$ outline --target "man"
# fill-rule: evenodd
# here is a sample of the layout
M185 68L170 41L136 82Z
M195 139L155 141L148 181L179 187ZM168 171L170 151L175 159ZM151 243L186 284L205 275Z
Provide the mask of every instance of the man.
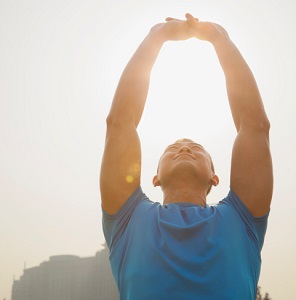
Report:
M100 182L103 213L103 229L109 249L112 271L120 293L120 299L139 300L147 299L159 300L168 299L173 300L190 299L250 300L255 298L261 263L260 253L263 245L271 199L273 182L271 157L269 147L269 124L255 80L250 69L224 29L220 25L209 22L202 22L187 13L185 21L167 17L166 22L154 26L139 47L126 67L118 85L107 121L106 144L102 163ZM237 132L232 154L230 192L217 206L206 205L206 198L212 186L218 185L219 180L215 173L210 155L202 146L189 139L181 139L167 147L160 160L157 174L153 179L154 186L160 186L164 195L164 205L149 200L140 187L141 158L140 141L136 130L142 115L148 91L151 70L164 41L185 40L190 38L195 38L209 42L213 45L225 75L229 102Z

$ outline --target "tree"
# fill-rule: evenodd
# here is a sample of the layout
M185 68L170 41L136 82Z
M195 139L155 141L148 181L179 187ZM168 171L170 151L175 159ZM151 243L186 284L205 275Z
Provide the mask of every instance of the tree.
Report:
M261 290L260 292L261 288L260 286L257 286L256 299L257 300L262 300L262 299Z
M259 286L258 285L256 295L256 299L254 300L272 300L272 297L271 299L268 293L265 293L264 299L262 296L261 293L261 287Z
M272 300L267 292L266 294L265 292L265 296L263 300Z

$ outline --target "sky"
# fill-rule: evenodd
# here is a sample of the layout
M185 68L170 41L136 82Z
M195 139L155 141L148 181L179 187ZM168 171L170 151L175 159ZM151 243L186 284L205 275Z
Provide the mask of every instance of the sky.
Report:
M25 0L0 0L0 248L0 299L10 300L13 278L19 279L24 269L39 265L53 255L70 254L82 256L92 256L101 248L104 241L102 230L99 185L99 171L104 146L105 122L120 75L132 54L153 25L163 21L168 16L183 18L187 11L202 20L209 20L223 25L249 64L256 78L271 125L270 137L275 179L274 193L262 257L262 267L259 285L274 299L291 299L295 297L296 257L295 213L296 207L294 189L296 158L295 123L296 75L296 4L291 0L208 1L154 0L96 0ZM162 202L161 190L152 186L152 178L155 174L159 157L166 146L181 137L191 138L202 144L211 154L221 183L211 192L207 203L216 203L227 195L229 187L229 174L232 145L236 134L227 101L224 77L212 46L208 43L192 39L184 42L166 42L153 69L147 104L139 128L143 154L142 186L146 194L154 201Z

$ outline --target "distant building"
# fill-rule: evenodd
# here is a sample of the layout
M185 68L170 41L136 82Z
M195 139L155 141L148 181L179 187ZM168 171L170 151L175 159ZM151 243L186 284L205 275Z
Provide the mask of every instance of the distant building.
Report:
M12 290L12 295L11 300L118 300L119 296L118 291L111 273L108 257L108 249L105 248L97 253L94 257L81 258L73 255L63 255L50 257L49 261L43 262L38 266L33 268L25 269L23 274L19 280L14 280Z

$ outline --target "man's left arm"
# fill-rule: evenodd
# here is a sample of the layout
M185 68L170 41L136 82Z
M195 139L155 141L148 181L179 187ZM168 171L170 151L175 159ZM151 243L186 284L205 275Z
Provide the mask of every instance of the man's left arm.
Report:
M234 121L237 131L237 136L234 143L232 156L230 185L232 189L239 197L255 217L261 216L269 212L272 197L273 183L272 161L270 152L269 139L269 134L270 124L265 112L261 97L254 77L249 67L236 47L225 32L212 42L225 75L229 101Z
M186 14L186 18L194 30L194 36L199 39L209 41L214 47L225 76L229 102L233 118L237 131L237 136L233 148L231 168L231 172L230 187L239 197L254 216L261 216L269 212L272 196L273 184L272 163L269 144L269 132L270 124L265 112L261 97L254 77L248 65L237 48L231 40L228 34L222 26L211 22L201 22L190 14Z

